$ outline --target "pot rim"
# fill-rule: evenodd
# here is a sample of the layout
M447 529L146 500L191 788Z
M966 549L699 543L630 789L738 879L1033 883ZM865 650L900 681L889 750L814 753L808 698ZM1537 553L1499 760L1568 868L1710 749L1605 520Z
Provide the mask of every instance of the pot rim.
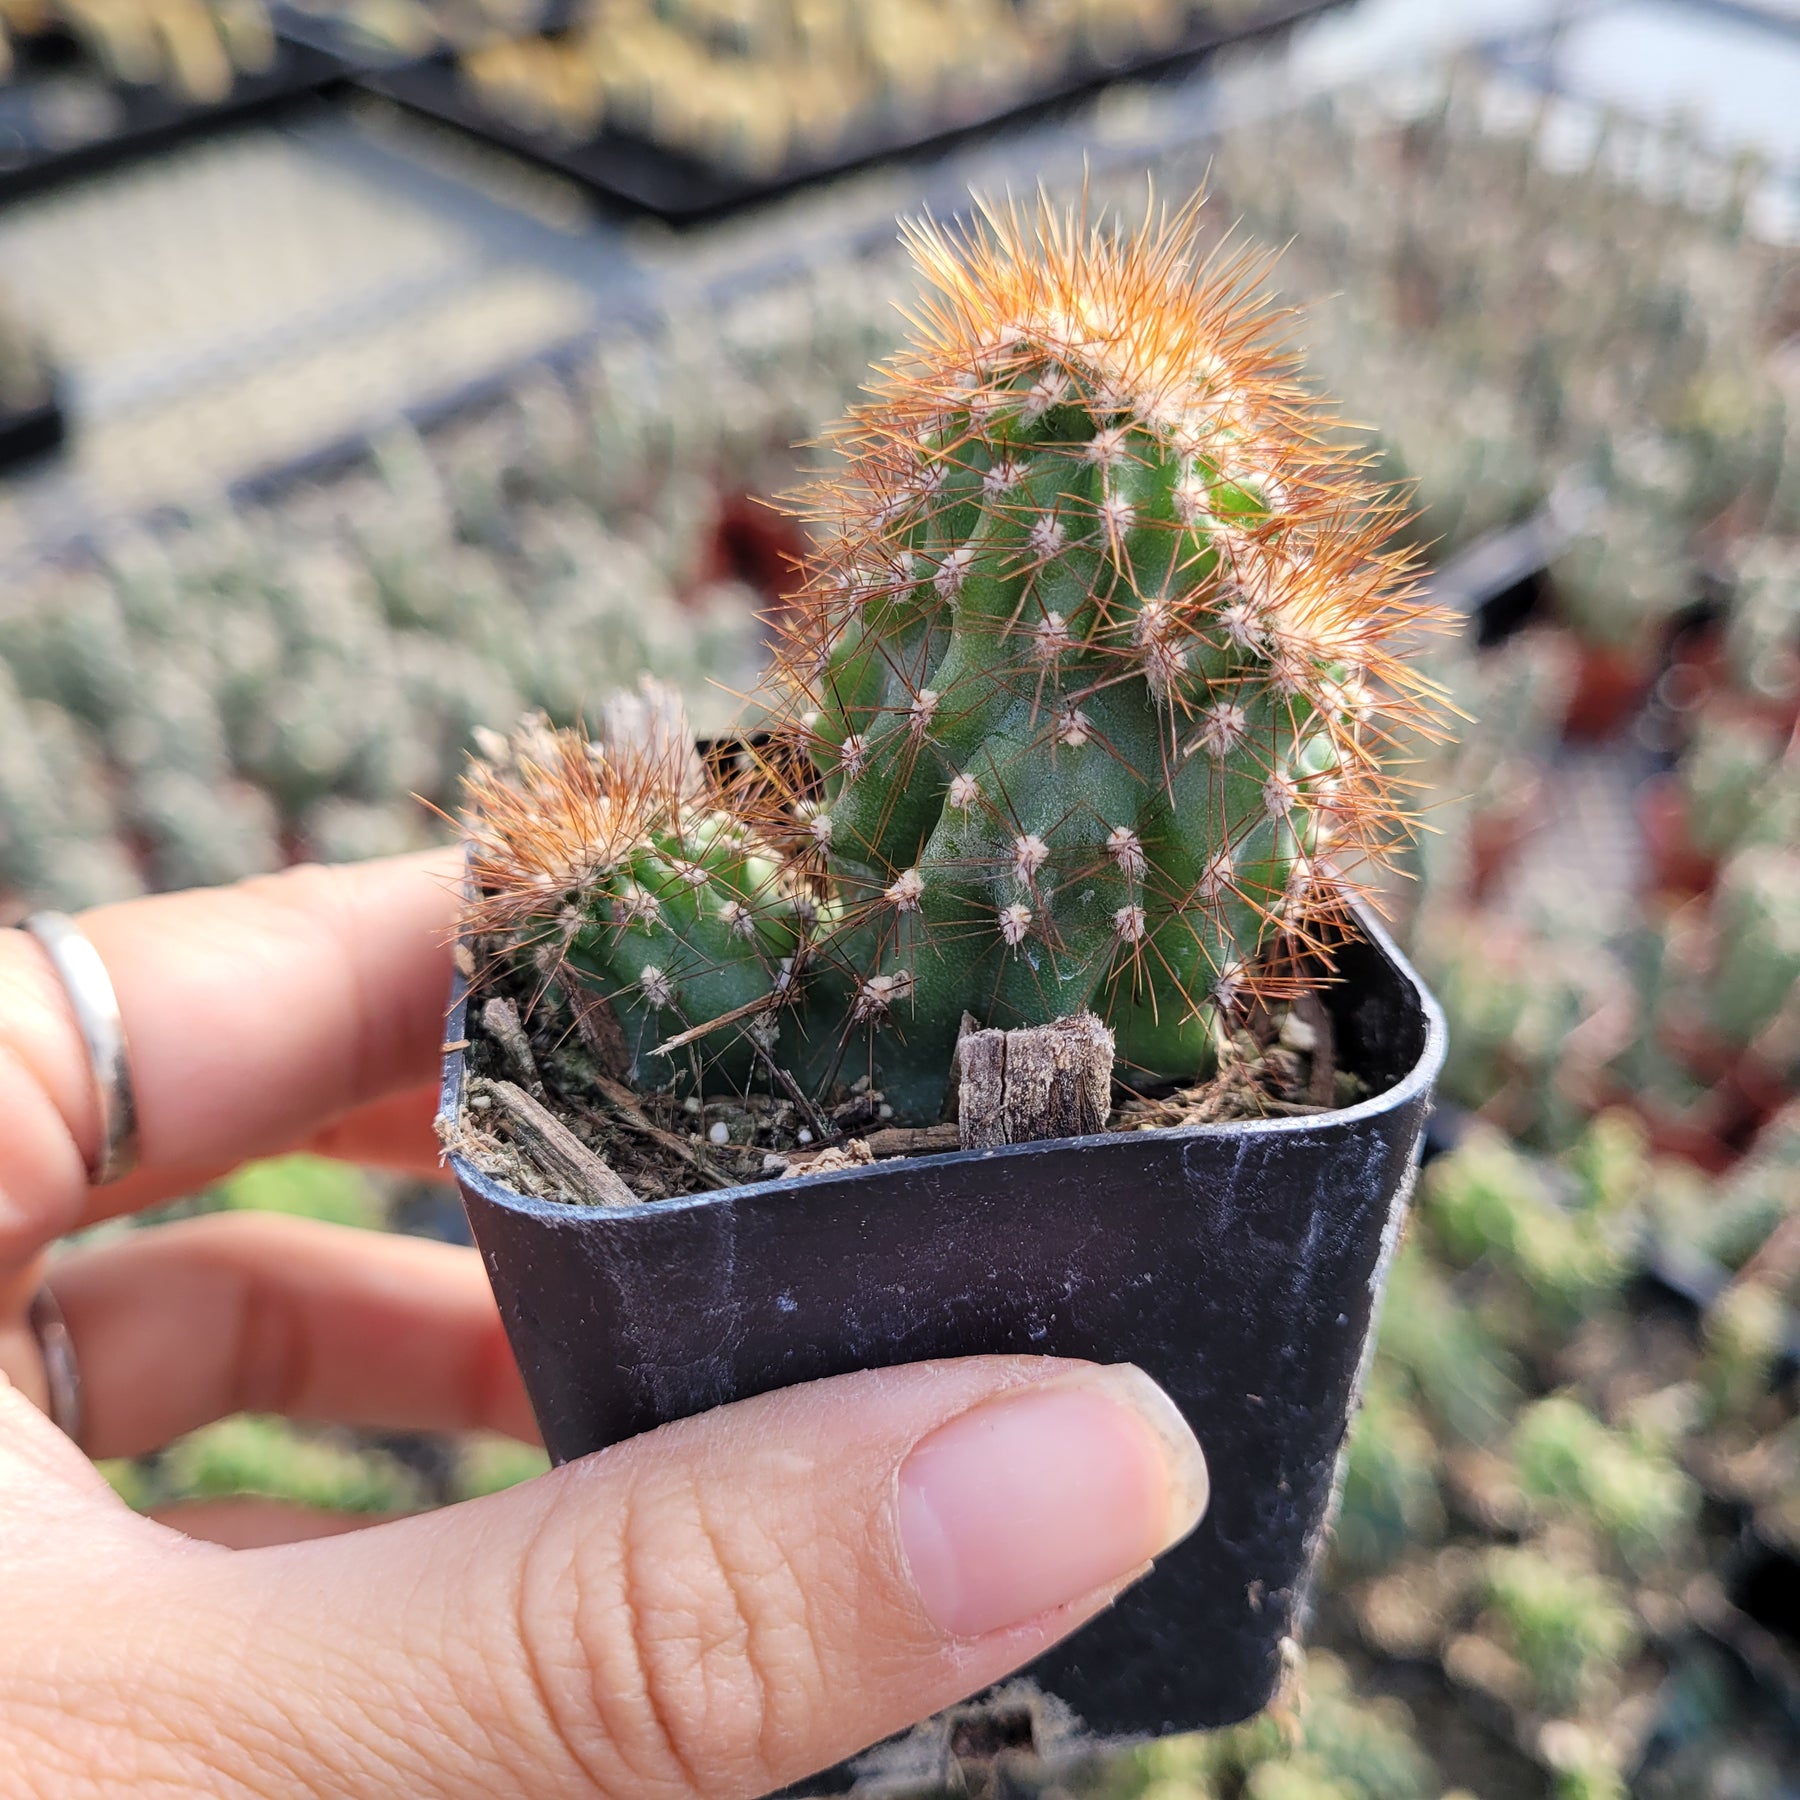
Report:
M1447 1050L1447 1025L1442 1009L1418 973L1366 905L1352 903L1358 933L1394 968L1417 999L1425 1024L1424 1042L1413 1065L1389 1087L1350 1106L1322 1114L1147 1128L1131 1133L1106 1132L984 1149L946 1151L831 1171L834 1181L862 1182L887 1177L898 1162L912 1172L950 1168L1001 1158L1022 1158L1052 1150L1093 1150L1134 1141L1158 1141L1231 1133L1267 1138L1318 1131L1322 1125L1352 1125L1403 1106L1435 1082ZM484 1200L522 1214L555 1219L625 1221L770 1194L795 1177L770 1176L764 1180L616 1206L586 1207L524 1194L501 1183L459 1152L449 1151L446 1160L460 1185L478 1190ZM459 1104L465 1073L464 1052L460 1049L445 1055L437 1119L451 1117ZM458 1018L465 1006L470 983L459 967L454 974L449 1019Z

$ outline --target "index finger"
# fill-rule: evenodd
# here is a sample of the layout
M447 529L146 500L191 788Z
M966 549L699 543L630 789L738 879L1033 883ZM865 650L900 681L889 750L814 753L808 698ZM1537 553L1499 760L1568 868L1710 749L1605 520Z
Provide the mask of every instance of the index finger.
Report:
M129 1041L138 1113L142 1175L115 1187L89 1189L86 1174L100 1131L92 1072L69 1002L39 946L22 932L0 932L0 1078L8 1093L8 1118L0 1149L0 1266L22 1260L64 1232L130 1207L134 1193L164 1192L156 1177L195 1166L223 1166L294 1143L369 1101L428 1079L439 1055L456 914L457 852L445 850L351 866L304 866L225 888L146 898L92 910L79 920L112 977Z

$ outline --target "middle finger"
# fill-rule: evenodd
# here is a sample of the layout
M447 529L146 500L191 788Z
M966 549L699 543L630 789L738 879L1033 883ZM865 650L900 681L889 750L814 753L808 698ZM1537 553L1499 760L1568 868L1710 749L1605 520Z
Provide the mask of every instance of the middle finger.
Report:
M299 1419L391 1429L490 1429L535 1442L535 1428L480 1260L473 1250L272 1215L225 1214L154 1227L57 1258L50 1273L83 1374L84 1448L96 1458L144 1454L205 1423L241 1411L277 1412Z

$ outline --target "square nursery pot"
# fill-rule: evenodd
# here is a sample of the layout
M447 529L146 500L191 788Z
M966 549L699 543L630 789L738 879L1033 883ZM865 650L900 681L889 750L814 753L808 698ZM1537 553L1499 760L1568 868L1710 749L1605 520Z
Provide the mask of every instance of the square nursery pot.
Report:
M1026 1671L1035 1712L1056 1733L1111 1740L1219 1727L1256 1713L1274 1696L1324 1537L1342 1446L1371 1345L1382 1282L1405 1215L1446 1033L1437 1005L1385 935L1368 918L1337 953L1341 979L1324 990L1341 1063L1366 1080L1374 1097L1335 1113L939 1154L619 1208L575 1208L521 1195L456 1156L451 1162L550 1456L560 1463L722 1403L854 1369L984 1353L1041 1353L1140 1365L1173 1397L1206 1449L1213 1485L1207 1517L1140 1585ZM446 1059L441 1108L454 1117L465 1075L460 1051ZM464 989L459 977L447 1036L463 1037ZM846 1784L840 1770L805 1784L814 1793Z

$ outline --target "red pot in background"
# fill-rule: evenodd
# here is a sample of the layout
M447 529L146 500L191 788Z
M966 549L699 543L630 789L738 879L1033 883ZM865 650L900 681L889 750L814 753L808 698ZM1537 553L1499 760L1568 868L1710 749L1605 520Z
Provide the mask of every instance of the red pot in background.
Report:
M1485 808L1472 817L1469 829L1469 894L1476 903L1489 902L1511 869L1520 848L1541 823L1543 800L1541 785L1534 781L1510 806Z
M722 496L714 526L707 566L709 575L735 577L758 591L773 606L781 605L799 581L796 566L806 549L805 540L794 520L757 496L739 491Z
M1645 850L1649 890L1677 901L1709 893L1717 880L1717 860L1694 844L1689 827L1686 800L1679 778L1671 773L1652 777L1637 791L1636 812Z
M1627 648L1582 643L1564 725L1564 737L1575 743L1605 742L1619 735L1640 709L1650 689L1654 673L1654 659L1641 645Z

